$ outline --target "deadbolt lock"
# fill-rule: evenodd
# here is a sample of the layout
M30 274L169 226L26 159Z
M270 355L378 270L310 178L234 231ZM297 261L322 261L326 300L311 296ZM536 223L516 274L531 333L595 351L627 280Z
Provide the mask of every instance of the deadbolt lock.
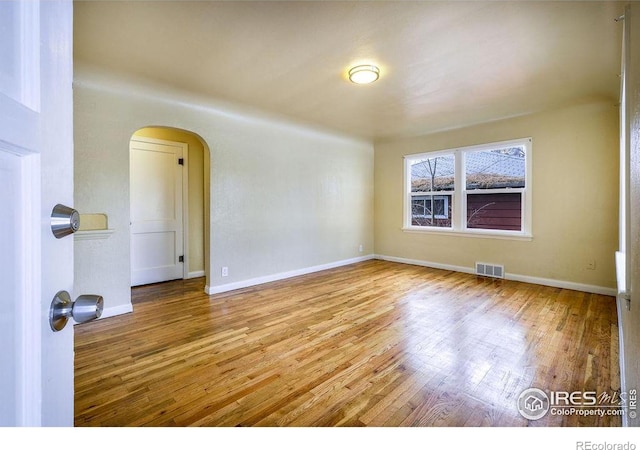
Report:
M75 232L80 228L80 214L74 209L58 203L53 209L51 215L51 229L55 237L59 239Z

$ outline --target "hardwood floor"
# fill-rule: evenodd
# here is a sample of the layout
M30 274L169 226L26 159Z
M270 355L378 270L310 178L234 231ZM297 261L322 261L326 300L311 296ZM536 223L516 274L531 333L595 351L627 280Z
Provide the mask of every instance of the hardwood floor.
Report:
M618 341L615 301L610 297L502 280L484 279L471 275L375 260L210 297L203 293L204 279L171 282L132 289L134 313L75 326L75 426L388 426L620 426L620 417L546 415L543 419L528 421L519 415L515 403L523 389L533 386L549 391L593 391L619 394Z

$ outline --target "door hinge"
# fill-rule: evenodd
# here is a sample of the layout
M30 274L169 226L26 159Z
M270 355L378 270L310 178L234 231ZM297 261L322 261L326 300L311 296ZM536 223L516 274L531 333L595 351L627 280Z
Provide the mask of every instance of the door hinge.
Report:
M183 158L179 158L178 160L178 164L180 165L184 165L184 160Z
M179 262L184 262L184 255L180 255L182 256L179 256Z
M626 309L629 311L631 306L631 296L629 292L625 291L624 292L620 292L619 295L625 302Z

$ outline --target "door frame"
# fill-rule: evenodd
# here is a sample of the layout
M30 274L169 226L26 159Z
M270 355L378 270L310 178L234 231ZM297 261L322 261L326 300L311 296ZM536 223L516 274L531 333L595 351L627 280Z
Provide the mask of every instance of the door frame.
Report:
M15 238L19 252L15 261L19 278L15 286L15 314L12 319L16 326L16 334L18 346L16 350L15 371L17 385L15 418L18 426L41 426L42 381L41 368L42 364L41 325L41 271L40 266L42 261L40 228L41 214L39 207L41 203L40 188L40 154L28 152L0 141L0 152L16 158L20 185L19 189L20 195L18 202L31 207L24 207L15 221L21 224L17 231Z
M41 212L36 205L41 205L40 188L40 155L21 156L22 174L22 201L32 208L25 208L23 221L22 246L24 253L21 260L23 274L22 285L19 289L24 297L19 325L23 347L22 354L21 368L23 372L18 371L18 376L23 380L20 386L22 390L19 397L23 399L22 408L18 413L19 420L24 424L40 424L41 420L40 402L42 402L42 365L41 324L39 318L41 307L39 300L42 296L41 281L41 265L42 261L40 228L36 225L39 221Z
M22 124L38 123L40 114L41 56L40 50L41 24L41 2L20 2L18 6L20 15L20 38L23 42L21 67L22 73L18 88L18 98L6 97L0 109L0 117L9 124L6 130L11 134L0 141L0 152L17 158L17 170L20 182L18 202L22 204L20 215L13 220L21 225L16 228L15 240L19 251L15 263L18 279L15 286L14 315L15 332L18 346L15 350L16 402L15 418L18 426L39 426L41 422L42 382L42 335L40 318L42 290L41 271L42 254L40 229L41 217L41 149L37 129L26 130ZM10 104L14 105L7 110L3 109Z
M188 245L189 241L188 230L189 225L188 206L189 193L188 190L188 176L189 172L188 167L188 144L183 142L173 141L162 139L148 137L144 137L132 135L129 142L130 146L133 141L154 144L172 146L178 146L183 148L182 197L182 223L183 263L182 279L187 279L189 271L189 250ZM129 181L131 178L131 165L130 167ZM131 242L131 231L128 236ZM129 153L131 156L131 149Z

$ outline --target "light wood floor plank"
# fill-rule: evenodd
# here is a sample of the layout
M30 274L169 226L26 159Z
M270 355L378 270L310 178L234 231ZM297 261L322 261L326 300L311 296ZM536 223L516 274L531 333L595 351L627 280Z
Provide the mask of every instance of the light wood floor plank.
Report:
M204 295L204 279L183 280L133 288L133 313L75 326L75 426L263 426L276 427L380 426L393 427L416 426L620 426L620 417L547 416L534 422L520 416L515 405L520 392L532 386L547 390L620 392L616 301L611 297L381 261L366 262L213 296Z

